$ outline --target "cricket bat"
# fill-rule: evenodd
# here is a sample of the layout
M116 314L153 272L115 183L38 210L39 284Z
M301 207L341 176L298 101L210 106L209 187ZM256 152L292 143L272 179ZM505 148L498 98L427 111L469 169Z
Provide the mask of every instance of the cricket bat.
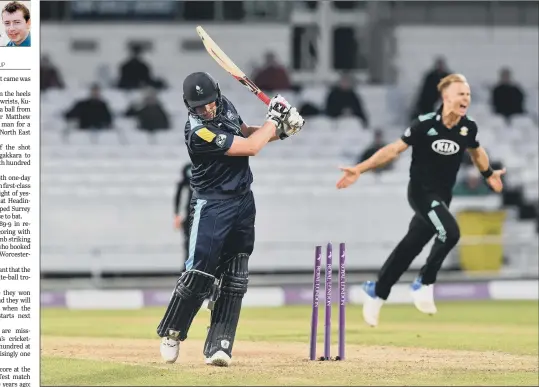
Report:
M207 51L217 63L250 91L254 94L263 102L267 105L269 105L271 99L257 87L255 83L250 80L239 67L237 67L233 61L226 55L201 26L197 26L196 30L202 41Z

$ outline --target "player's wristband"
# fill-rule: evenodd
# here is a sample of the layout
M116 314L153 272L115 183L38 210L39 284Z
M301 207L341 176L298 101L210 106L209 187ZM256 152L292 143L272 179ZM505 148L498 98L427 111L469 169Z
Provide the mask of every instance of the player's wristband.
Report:
M481 173L483 177L483 178L487 179L488 178L493 174L493 170L490 165L489 165L488 169L485 171L481 171Z

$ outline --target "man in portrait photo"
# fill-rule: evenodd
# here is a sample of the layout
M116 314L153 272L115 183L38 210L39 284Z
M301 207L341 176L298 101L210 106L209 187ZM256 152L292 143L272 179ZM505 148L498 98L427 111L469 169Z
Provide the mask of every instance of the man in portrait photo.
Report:
M24 2L12 1L10 2L0 2L3 6L1 15L4 28L5 35L9 40L6 45L8 47L31 47L31 41L30 26L31 28L30 12L29 8L30 2Z

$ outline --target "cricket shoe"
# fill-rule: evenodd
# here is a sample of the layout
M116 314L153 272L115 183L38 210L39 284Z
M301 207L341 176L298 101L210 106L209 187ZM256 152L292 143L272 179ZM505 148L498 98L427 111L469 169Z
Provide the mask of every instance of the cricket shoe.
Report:
M208 357L204 360L207 365L212 365L222 367L228 367L232 361L230 356L225 352L221 350L216 351L212 356Z
M378 324L379 316L381 308L385 301L376 295L375 290L376 283L372 281L368 281L363 285L362 289L364 293L363 310L363 317L365 322L372 327L376 327Z
M160 345L160 352L162 357L165 362L170 364L174 363L177 359L179 355L179 350L180 342L177 337L177 333L170 331L171 335L162 338Z
M436 313L437 309L434 302L434 296L433 292L434 286L433 284L427 285L422 284L421 277L417 277L414 281L411 286L411 293L413 300L414 304L419 311L423 313L432 315Z

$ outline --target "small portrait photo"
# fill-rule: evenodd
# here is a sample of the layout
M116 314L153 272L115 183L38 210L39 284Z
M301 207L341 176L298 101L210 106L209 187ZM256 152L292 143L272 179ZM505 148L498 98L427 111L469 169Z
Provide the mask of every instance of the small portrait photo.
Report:
M0 47L31 47L31 28L30 5L31 1L0 1L0 6L2 22L2 28L0 28Z

